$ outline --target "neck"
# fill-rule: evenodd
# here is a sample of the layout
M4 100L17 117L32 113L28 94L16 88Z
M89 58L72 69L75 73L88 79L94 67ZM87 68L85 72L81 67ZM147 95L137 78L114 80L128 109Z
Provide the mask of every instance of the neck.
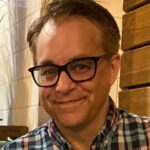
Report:
M66 128L61 126L56 123L56 124L58 127L63 136L65 137L70 144L73 149L76 150L90 150L90 148L97 134L104 124L106 119L109 107L109 101L108 99L101 110L101 113L97 114L97 117L95 118L93 118L92 122L91 122L88 124L80 125L77 127L69 127L71 128L66 127Z

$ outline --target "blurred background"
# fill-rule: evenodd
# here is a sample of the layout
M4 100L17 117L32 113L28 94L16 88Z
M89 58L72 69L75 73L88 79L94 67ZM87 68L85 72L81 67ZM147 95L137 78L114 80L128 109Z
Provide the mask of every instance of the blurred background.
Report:
M35 128L46 121L49 117L45 112L42 107L40 101L38 97L38 88L31 79L31 75L29 74L28 69L33 66L32 61L32 56L29 50L28 45L26 41L27 33L30 26L35 19L40 16L43 10L47 0L0 0L0 119L4 119L0 123L0 125L20 125L18 126L24 125L29 127L29 131ZM110 11L114 17L119 27L122 36L122 20L124 12L123 9L123 0L102 0L98 2ZM110 94L115 101L115 102L118 107L119 103L118 93L121 89L119 88L120 82L120 74L115 83L112 87ZM119 54L122 54L121 49Z

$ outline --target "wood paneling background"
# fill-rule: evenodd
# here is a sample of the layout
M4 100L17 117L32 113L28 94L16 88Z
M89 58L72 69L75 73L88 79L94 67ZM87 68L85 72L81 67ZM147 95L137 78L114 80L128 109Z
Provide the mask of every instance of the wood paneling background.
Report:
M126 12L141 6L146 4L149 3L150 0L124 0L124 3L123 8L125 12L126 10Z
M123 17L123 25L122 48L123 50L127 50L132 49L136 47L142 46L150 43L150 3L143 6L125 14Z
M122 56L121 68L120 79L120 86L122 90L119 94L119 107L121 107L127 110L127 111L141 115L150 116L150 16L150 1L148 0L124 0L124 11L126 11L126 13L123 17L122 43L122 49L124 52Z
M124 53L123 52L122 58L120 80L120 87L123 88L135 86L140 85L145 85L150 84L150 45L146 46L143 47L139 48L138 48L134 50L128 51Z

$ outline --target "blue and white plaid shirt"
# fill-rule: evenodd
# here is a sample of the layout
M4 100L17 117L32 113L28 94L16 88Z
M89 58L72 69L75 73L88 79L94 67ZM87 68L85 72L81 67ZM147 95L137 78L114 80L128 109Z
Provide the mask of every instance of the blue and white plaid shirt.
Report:
M142 117L140 117L136 115L128 113L125 111L117 108L112 100L110 100L110 105L109 110L105 124L102 129L101 128L91 146L91 149L100 150L150 150L150 118ZM70 150L72 149L70 144L66 141L57 128L53 120L48 122L36 129L17 139L13 141L6 143L2 149L3 150Z

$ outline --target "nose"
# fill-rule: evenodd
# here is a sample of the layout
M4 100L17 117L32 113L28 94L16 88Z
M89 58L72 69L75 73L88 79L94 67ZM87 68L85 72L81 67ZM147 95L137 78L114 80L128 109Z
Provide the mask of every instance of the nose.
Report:
M56 85L56 91L62 93L63 94L67 94L73 90L75 89L76 83L70 79L68 75L63 71L60 73L60 75L59 79Z

